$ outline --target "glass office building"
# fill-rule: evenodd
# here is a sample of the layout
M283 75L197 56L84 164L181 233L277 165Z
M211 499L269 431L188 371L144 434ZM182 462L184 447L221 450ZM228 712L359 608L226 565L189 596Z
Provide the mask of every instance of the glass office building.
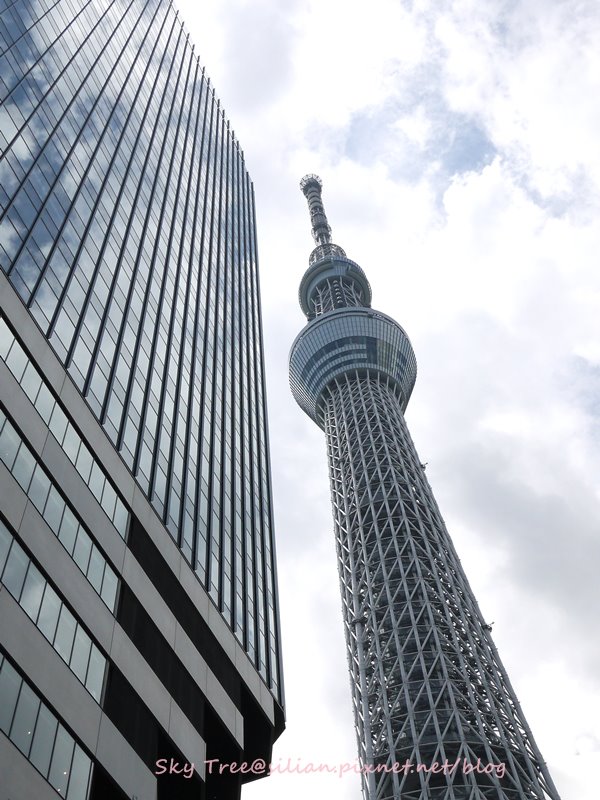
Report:
M0 769L7 777L8 797L131 798L237 797L246 775L210 776L203 761L269 759L272 742L284 727L253 190L237 140L173 5L165 0L0 0L0 583ZM196 764L193 778L154 772L157 758Z

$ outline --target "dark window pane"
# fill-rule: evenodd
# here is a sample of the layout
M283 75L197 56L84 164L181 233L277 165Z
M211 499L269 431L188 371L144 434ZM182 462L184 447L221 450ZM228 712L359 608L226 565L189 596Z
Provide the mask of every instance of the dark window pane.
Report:
M52 786L64 797L66 790L71 769L71 764L74 746L74 740L61 725L59 725L48 779Z
M88 484L93 495L99 502L102 495L102 491L104 483L104 477L101 469L97 463L94 463Z
M70 663L71 669L81 682L85 684L88 664L92 643L90 638L81 625L77 626Z
M77 456L81 442L81 439L71 424L68 424L62 444L63 450L71 462L75 465L77 458Z
M68 422L67 418L61 408L57 405L54 406L49 426L51 431L57 440L61 445Z
M22 443L19 449L17 457L12 468L13 475L22 488L27 492L36 464L36 460L26 446Z
M79 524L74 514L68 506L64 509L60 530L58 535L61 542L70 554L72 554L75 544Z
M54 533L58 533L60 528L62 516L65 505L64 501L55 487L51 486L44 510L43 516L45 520Z
M6 361L9 368L17 380L20 381L26 366L28 359L21 347L15 342Z
M59 614L61 605L61 601L55 591L47 583L38 619L37 626L46 638L52 643L54 639Z
M118 583L118 579L112 569L107 566L104 575L101 596L104 601L113 612L115 604Z
M89 479L93 461L92 456L86 446L82 445L79 450L76 463L76 467L83 480L87 483Z
M4 733L8 735L19 692L20 686L22 681L18 674L5 658L0 673L0 728Z
M33 732L40 703L38 698L26 683L22 682L21 690L18 701L9 737L18 748L27 756L28 756L33 738Z
M7 355L14 340L14 336L3 319L0 319L0 358L5 360Z
M17 601L19 601L29 561L23 549L14 541L2 576L2 582Z
M87 574L88 579L96 591L99 593L101 589L105 562L97 547L93 547L92 550L89 564Z
M63 604L61 609L60 616L54 642L54 647L68 665L70 662L73 643L77 625L75 618L68 608Z
M4 524L0 520L0 577L1 577L4 566L13 538L12 536Z
M51 417L54 406L56 401L55 401L54 397L48 388L44 385L42 385L35 404L36 409L44 421L48 423Z
M105 482L101 504L106 514L112 520L115 509L116 497L116 493L115 491L108 481Z
M46 581L44 577L34 564L30 562L21 597L20 604L31 619L36 622L41 603Z
M119 498L117 497L113 519L113 524L122 537L126 537L128 517L128 512L126 508Z
M30 498L40 513L43 513L43 511L50 488L50 481L39 465L35 469L28 493Z
M9 470L11 470L20 444L20 438L13 427L10 422L6 421L0 435L0 458L5 464Z
M73 557L75 561L83 572L86 575L91 552L91 541L88 535L81 532L77 539Z
M92 644L87 677L85 684L88 690L97 701L100 702L106 666L106 659L96 646Z
M57 728L57 719L46 707L42 705L39 712L35 730L33 742L29 758L35 767L45 776L47 775L50 763L51 755Z
M41 385L41 378L31 363L29 363L21 381L21 385L26 394L32 402L34 401Z
M70 779L68 789L67 800L86 800L87 794L87 789L92 765L90 759L76 743L75 747Z

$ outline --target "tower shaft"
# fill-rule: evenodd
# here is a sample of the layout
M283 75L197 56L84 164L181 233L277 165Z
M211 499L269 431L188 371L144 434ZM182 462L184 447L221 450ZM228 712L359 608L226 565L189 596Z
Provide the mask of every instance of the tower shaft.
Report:
M416 360L408 336L394 320L370 308L371 291L364 272L330 241L324 246L318 242L300 286L300 303L309 321L292 346L290 357L290 384L297 402L326 433L337 551L354 714L365 800L560 800L503 667L447 531L403 417L416 377ZM307 176L301 184L312 214L316 196L325 219L319 178Z
M405 423L395 386L386 377L353 371L335 379L325 391L324 412L336 539L355 720L361 762L382 770L363 777L364 791L369 800L439 798L458 800L489 798L508 800L557 797L493 645L444 524ZM465 774L466 764L475 765L479 759L491 772ZM417 764L430 769L435 762L453 773L417 771ZM393 765L409 761L414 772L392 772Z

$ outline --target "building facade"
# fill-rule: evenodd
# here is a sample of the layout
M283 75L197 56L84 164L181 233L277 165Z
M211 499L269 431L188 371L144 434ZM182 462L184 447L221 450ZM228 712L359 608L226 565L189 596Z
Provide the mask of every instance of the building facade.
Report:
M371 289L364 273L332 240L322 202L320 179L310 174L300 183L309 207L316 246L300 286L300 304L309 321L293 344L290 357L290 381L295 400L326 434L347 651L365 800L560 800L527 724L447 532L403 417L416 379L416 360L407 334L393 319L371 308Z
M125 798L237 798L247 775L218 774L204 762L269 760L272 744L284 726L253 187L237 140L173 5L165 0L1 0L0 9L0 639L0 800L66 797L70 800ZM169 772L170 759L195 767L190 774Z

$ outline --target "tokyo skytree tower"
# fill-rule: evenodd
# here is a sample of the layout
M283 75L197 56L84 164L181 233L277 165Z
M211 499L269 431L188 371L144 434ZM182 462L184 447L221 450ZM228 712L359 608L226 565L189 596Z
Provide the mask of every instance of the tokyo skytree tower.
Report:
M300 184L307 199L316 246L299 289L300 304L309 321L291 346L290 381L295 400L326 435L345 632L365 800L560 800L510 683L446 529L403 417L416 377L416 361L408 336L392 318L370 308L371 290L363 270L333 242L321 198L321 180L308 174Z

